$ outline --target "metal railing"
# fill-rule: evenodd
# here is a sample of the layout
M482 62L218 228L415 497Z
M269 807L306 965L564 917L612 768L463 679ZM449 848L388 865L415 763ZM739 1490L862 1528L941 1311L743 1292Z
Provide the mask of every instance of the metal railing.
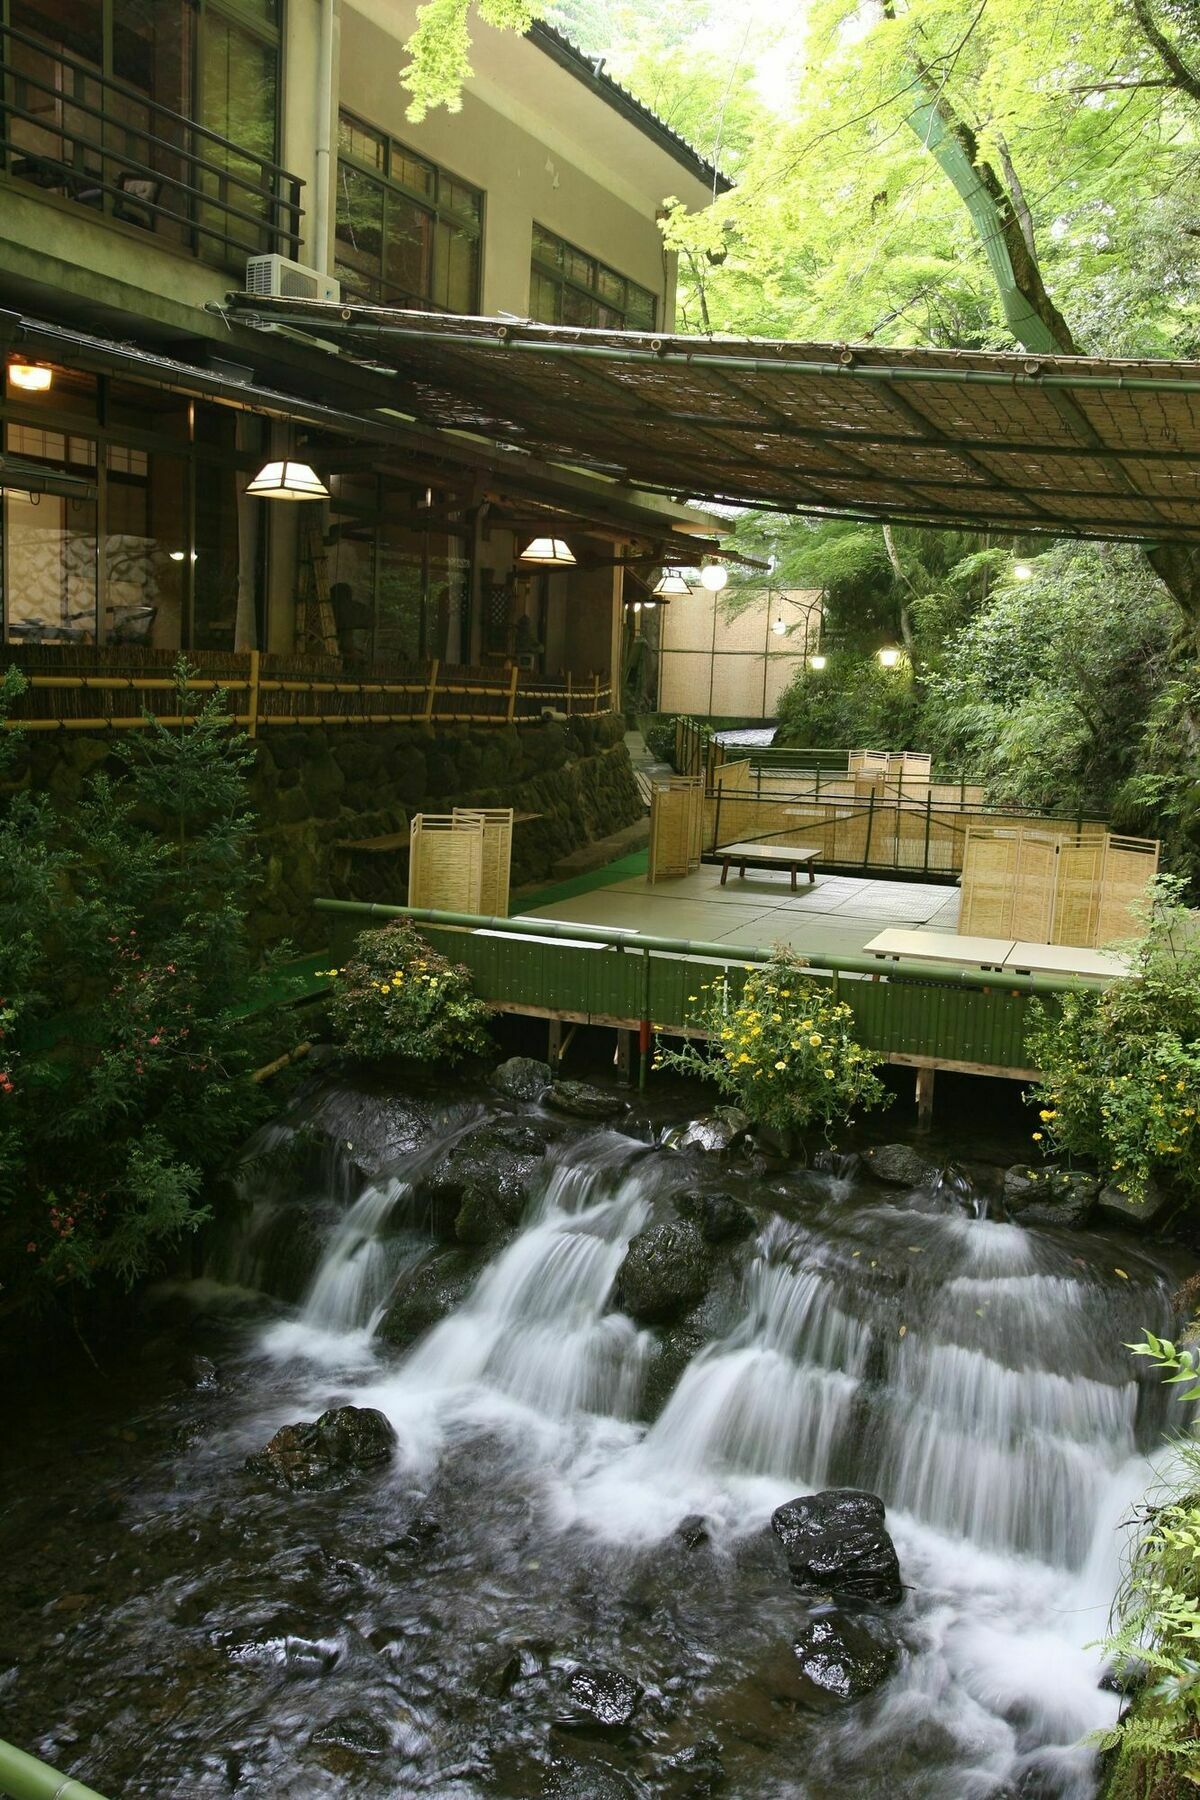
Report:
M600 715L611 707L611 687L597 675L545 677L516 668L496 672L434 661L408 670L349 677L331 659L326 669L303 659L253 651L245 654L193 653L188 659L199 669L192 688L201 695L219 688L229 693L235 721L255 735L262 727L425 724L524 725L541 722L547 711L568 718ZM171 671L174 652L138 653L136 662L126 652L45 648L12 652L8 658L26 675L27 688L14 705L7 725L30 732L138 729L148 716L177 725L177 687ZM61 654L60 672L47 672Z
M53 40L0 25L0 165L9 176L94 209L106 217L143 228L162 242L241 275L246 257L271 252L297 257L301 242L301 180L275 162L161 103L132 85L104 74Z
M0 1739L0 1795L8 1796L10 1800L104 1800L95 1790L72 1777L67 1777L8 1742Z

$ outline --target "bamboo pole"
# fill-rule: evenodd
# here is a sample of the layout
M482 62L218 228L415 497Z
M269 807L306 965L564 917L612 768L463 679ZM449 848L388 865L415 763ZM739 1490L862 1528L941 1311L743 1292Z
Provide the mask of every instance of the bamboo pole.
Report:
M257 733L260 704L259 684L260 674L260 654L257 648L250 652L250 669L249 688L250 692L248 734L251 738L256 737Z
M519 676L519 668L514 661L511 672L507 698L506 724L512 724L514 720L515 709Z
M423 715L424 722L428 722L432 719L437 689L437 683L440 666L440 660L435 658L431 664L429 680L427 688L425 709Z

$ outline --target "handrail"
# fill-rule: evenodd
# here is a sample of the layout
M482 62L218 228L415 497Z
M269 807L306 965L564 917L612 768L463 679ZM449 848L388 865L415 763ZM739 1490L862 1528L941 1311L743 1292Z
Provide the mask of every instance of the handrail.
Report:
M363 901L315 898L315 911L387 919L406 918L418 923L512 936L587 942L639 953L666 953L736 964L770 962L775 953L771 948L738 946L631 932L550 919L524 920ZM797 957L800 965L823 971L884 976L889 982L910 981L949 987L1000 991L1006 994L1044 994L1064 992L1098 992L1109 984L1103 977L1034 975L976 970L935 970L924 964L848 954L803 953Z
M12 1744L0 1739L0 1793L9 1796L9 1800L105 1800L97 1791L72 1777L65 1776Z

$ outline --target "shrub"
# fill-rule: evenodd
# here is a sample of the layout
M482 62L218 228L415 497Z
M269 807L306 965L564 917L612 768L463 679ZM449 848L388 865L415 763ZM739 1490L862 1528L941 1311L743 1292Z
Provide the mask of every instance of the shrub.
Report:
M1181 883L1166 876L1156 881L1147 914L1148 935L1129 949L1132 979L1119 980L1098 994L1065 993L1056 1011L1037 1004L1029 1047L1043 1080L1033 1094L1041 1109L1042 1140L1055 1149L1095 1160L1134 1201L1143 1199L1152 1175L1187 1198L1200 1198L1200 935L1195 918L1180 901Z
M659 1047L655 1065L711 1079L755 1121L780 1129L801 1129L818 1124L828 1129L859 1111L888 1104L891 1098L874 1072L881 1059L859 1046L851 1034L852 1009L834 996L832 985L805 974L800 959L780 949L769 963L752 970L739 997L723 974L688 998L702 1002L689 1021L707 1030L707 1045L686 1042L680 1049Z
M339 971L330 1006L336 1036L345 1049L364 1057L396 1057L413 1061L455 1064L491 1049L486 1027L490 1009L473 994L470 972L435 952L405 920L358 936L354 957Z

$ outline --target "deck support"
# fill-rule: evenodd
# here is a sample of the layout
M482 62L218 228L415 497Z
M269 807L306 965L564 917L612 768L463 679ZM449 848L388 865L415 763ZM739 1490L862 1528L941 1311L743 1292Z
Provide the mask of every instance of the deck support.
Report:
M557 1074L573 1039L577 1029L577 1022L568 1023L562 1017L551 1017L548 1022L548 1050L547 1059L552 1070Z
M626 1087L634 1085L634 1041L635 1035L632 1030L618 1028L616 1034L615 1064L619 1081Z
M933 1066L920 1066L916 1069L915 1090L919 1131L927 1131L932 1128L934 1093L936 1072Z

